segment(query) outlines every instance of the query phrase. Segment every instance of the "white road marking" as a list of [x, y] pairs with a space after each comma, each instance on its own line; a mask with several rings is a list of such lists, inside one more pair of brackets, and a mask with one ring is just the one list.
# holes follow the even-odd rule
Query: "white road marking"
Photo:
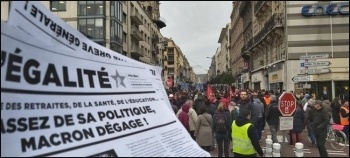
[[327, 152], [345, 152], [343, 151], [331, 150], [327, 150]]
[[[311, 150], [309, 149], [302, 149], [305, 150]], [[296, 150], [294, 147], [293, 150]]]
[[[312, 153], [309, 151], [304, 151], [304, 153]], [[296, 152], [295, 150], [294, 152]]]
[[[278, 142], [283, 142], [283, 136], [281, 135], [277, 135]], [[267, 139], [271, 139], [271, 135], [267, 135]], [[285, 138], [285, 142], [288, 143], [288, 140], [286, 136]]]
[[327, 153], [330, 155], [348, 155], [345, 153]]

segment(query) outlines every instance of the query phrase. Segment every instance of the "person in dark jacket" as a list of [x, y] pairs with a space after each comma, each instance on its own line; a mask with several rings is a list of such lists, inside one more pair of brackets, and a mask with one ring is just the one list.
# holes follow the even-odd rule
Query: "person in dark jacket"
[[279, 112], [277, 99], [275, 95], [271, 95], [270, 98], [271, 100], [270, 105], [268, 105], [265, 115], [266, 119], [266, 121], [268, 124], [270, 129], [271, 135], [273, 142], [274, 143], [278, 143], [277, 134], [279, 126], [279, 118], [281, 115], [281, 113]]
[[339, 97], [335, 97], [332, 102], [331, 104], [332, 112], [332, 118], [334, 123], [336, 124], [340, 124], [340, 114], [339, 116], [341, 105], [341, 99]]
[[180, 108], [184, 105], [187, 100], [187, 96], [183, 94], [180, 96], [180, 98], [176, 104], [176, 106], [179, 108], [177, 109], [182, 109]]
[[320, 157], [328, 157], [328, 155], [325, 145], [327, 134], [327, 127], [330, 122], [330, 118], [327, 112], [322, 106], [322, 101], [316, 99], [314, 107], [316, 112], [315, 113], [313, 117], [313, 121], [312, 128], [314, 132], [316, 140], [318, 150], [319, 150]]
[[293, 145], [298, 142], [302, 142], [302, 133], [304, 128], [303, 124], [304, 120], [304, 112], [303, 107], [301, 103], [302, 102], [297, 101], [296, 103], [297, 107], [295, 112], [293, 116], [293, 129], [290, 131], [292, 135], [292, 140], [291, 140]]
[[[212, 119], [216, 111], [216, 107], [215, 103], [213, 103], [209, 100], [211, 99], [207, 99], [205, 102], [208, 114], [210, 114], [212, 117]], [[212, 141], [211, 150], [215, 150], [214, 149], [216, 143], [215, 136], [215, 132], [212, 132]]]
[[251, 111], [252, 105], [252, 103], [249, 96], [248, 97], [248, 92], [246, 90], [242, 90], [239, 92], [240, 98], [240, 99], [237, 105], [240, 109], [240, 110], [245, 109], [249, 111]]
[[259, 140], [261, 141], [262, 132], [264, 129], [265, 122], [264, 119], [264, 111], [265, 107], [264, 105], [258, 97], [258, 95], [257, 91], [254, 91], [252, 95], [253, 97], [253, 105], [251, 109], [251, 119], [252, 123], [254, 126], [256, 128]]
[[205, 100], [204, 96], [200, 93], [198, 93], [197, 96], [196, 101], [195, 99], [193, 109], [197, 112], [195, 113], [200, 114], [200, 109], [207, 107], [205, 105]]
[[313, 101], [312, 104], [308, 103], [307, 106], [306, 110], [304, 114], [304, 127], [306, 127], [308, 131], [308, 136], [311, 141], [311, 145], [308, 146], [311, 147], [315, 147], [316, 145], [316, 139], [312, 128], [313, 120], [313, 116], [315, 112], [314, 103]]
[[[230, 123], [232, 122], [230, 118], [230, 113], [225, 110], [224, 105], [225, 107], [224, 103], [219, 103], [217, 110], [213, 117], [212, 130], [214, 131], [218, 147], [218, 157], [222, 157], [222, 156], [224, 152], [225, 157], [229, 157], [229, 151], [230, 137], [229, 139], [231, 128]], [[220, 115], [225, 115], [226, 121], [226, 129], [225, 133], [219, 133], [217, 130], [217, 119], [219, 116]]]
[[251, 124], [250, 119], [250, 111], [246, 109], [240, 109], [240, 114], [237, 118], [232, 124], [232, 131], [231, 135], [233, 140], [232, 142], [233, 148], [234, 157], [256, 157], [257, 153], [262, 157], [264, 153], [259, 143], [259, 139], [257, 136], [255, 127]]

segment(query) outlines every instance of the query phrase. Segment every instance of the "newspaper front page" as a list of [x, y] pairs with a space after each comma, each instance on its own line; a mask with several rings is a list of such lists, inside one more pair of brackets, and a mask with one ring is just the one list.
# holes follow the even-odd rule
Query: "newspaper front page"
[[[26, 25], [19, 23], [14, 28], [2, 22], [1, 27], [1, 121], [2, 131], [1, 140], [1, 156], [140, 156], [210, 156], [210, 154], [201, 149], [191, 138], [169, 107], [164, 88], [160, 85], [160, 74], [148, 73], [151, 67], [144, 64], [128, 63], [127, 59], [120, 62], [106, 58], [98, 58], [83, 53], [82, 49], [72, 50], [53, 42], [43, 42], [47, 37], [41, 37], [38, 31], [29, 30], [25, 33], [17, 27]], [[162, 69], [152, 67], [157, 73]], [[13, 1], [12, 7], [17, 5]], [[107, 49], [99, 46], [98, 49]], [[93, 43], [91, 40], [86, 43]]]

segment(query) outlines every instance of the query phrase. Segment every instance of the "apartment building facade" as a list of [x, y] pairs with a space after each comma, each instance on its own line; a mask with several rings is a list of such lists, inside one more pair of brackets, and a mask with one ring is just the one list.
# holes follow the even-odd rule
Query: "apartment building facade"
[[220, 74], [223, 73], [231, 73], [230, 59], [229, 46], [229, 34], [231, 30], [230, 23], [228, 23], [225, 28], [222, 28], [218, 41], [218, 42], [220, 45], [220, 49], [218, 49], [217, 59], [216, 64], [217, 62], [217, 70]]
[[[317, 96], [328, 95], [331, 99], [336, 96], [349, 95], [349, 13], [349, 1], [311, 1], [293, 2], [289, 1], [285, 3], [287, 8], [286, 15], [287, 19], [286, 23], [287, 51], [287, 68], [288, 74], [286, 79], [287, 81], [287, 88], [293, 88], [297, 91], [315, 92]], [[328, 54], [331, 56], [327, 59], [318, 59], [315, 61], [327, 61], [332, 64], [328, 66], [310, 67], [308, 69], [328, 69], [328, 72], [315, 74], [310, 74], [310, 79], [307, 83], [311, 85], [310, 88], [305, 89], [303, 85], [307, 82], [297, 82], [299, 83], [290, 82], [293, 76], [301, 75], [300, 68], [300, 61], [299, 57], [302, 55], [306, 55], [306, 51], [309, 55]]]
[[[301, 2], [281, 1], [250, 1], [245, 2], [241, 1], [234, 1], [233, 5], [234, 7], [231, 16], [232, 27], [231, 42], [233, 70], [239, 66], [235, 64], [238, 59], [234, 59], [239, 53], [243, 60], [248, 66], [248, 70], [241, 74], [241, 88], [280, 90], [311, 93], [315, 92], [318, 96], [327, 95], [331, 98], [347, 93], [348, 95], [349, 65], [349, 3], [337, 1], [305, 1]], [[319, 59], [316, 61], [328, 61], [332, 65], [323, 67], [321, 66], [315, 68], [320, 69], [330, 69], [327, 72], [310, 75], [310, 79], [307, 83], [312, 85], [309, 87], [304, 87], [306, 82], [296, 83], [292, 81], [292, 77], [304, 75], [301, 64], [300, 56], [305, 55], [308, 51], [308, 55], [329, 54], [331, 57], [327, 59]], [[241, 41], [243, 41], [244, 46], [238, 52], [237, 47]], [[238, 28], [240, 19], [242, 19], [243, 29]], [[326, 8], [330, 5], [334, 8], [329, 12]], [[242, 36], [243, 40], [234, 41]], [[238, 77], [240, 73], [232, 73]], [[237, 9], [239, 17], [236, 15]]]
[[207, 80], [210, 81], [214, 78], [216, 77], [217, 71], [216, 66], [216, 62], [215, 55], [214, 55], [210, 58], [212, 59], [211, 62], [210, 66], [207, 73]]
[[165, 27], [165, 23], [155, 22], [153, 21], [160, 21], [158, 18], [160, 17], [159, 12], [159, 1], [148, 1], [144, 2], [134, 1], [121, 1], [123, 4], [123, 36], [125, 40], [123, 42], [123, 54], [130, 54], [130, 57], [136, 60], [149, 64], [162, 66], [162, 59], [163, 37], [159, 29]]
[[164, 67], [163, 72], [164, 80], [166, 80], [169, 78], [173, 78], [174, 80], [174, 85], [177, 86], [181, 84], [182, 83], [194, 83], [196, 80], [196, 75], [193, 70], [188, 61], [181, 50], [172, 39], [164, 38], [166, 42], [165, 48], [163, 52], [164, 53], [164, 57], [163, 61]]
[[244, 73], [247, 72], [248, 68], [243, 59], [241, 56], [241, 50], [244, 45], [243, 35], [243, 19], [239, 14], [239, 10], [241, 3], [237, 1], [233, 1], [232, 3], [233, 7], [230, 17], [231, 21], [231, 30], [232, 30], [229, 35], [230, 43], [229, 47], [230, 51], [230, 62], [232, 75], [234, 76], [235, 80], [234, 86], [237, 87], [243, 87], [241, 77], [242, 74], [246, 74]]

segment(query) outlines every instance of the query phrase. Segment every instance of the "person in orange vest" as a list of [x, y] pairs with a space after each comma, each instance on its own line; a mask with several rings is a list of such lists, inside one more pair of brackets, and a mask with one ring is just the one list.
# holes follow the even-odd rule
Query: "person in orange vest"
[[343, 131], [346, 135], [349, 142], [349, 104], [347, 100], [344, 100], [342, 105], [340, 109], [340, 121], [341, 125], [343, 125], [344, 126]]
[[267, 107], [271, 102], [271, 101], [269, 93], [267, 91], [264, 93], [264, 97], [263, 97], [265, 101]]

